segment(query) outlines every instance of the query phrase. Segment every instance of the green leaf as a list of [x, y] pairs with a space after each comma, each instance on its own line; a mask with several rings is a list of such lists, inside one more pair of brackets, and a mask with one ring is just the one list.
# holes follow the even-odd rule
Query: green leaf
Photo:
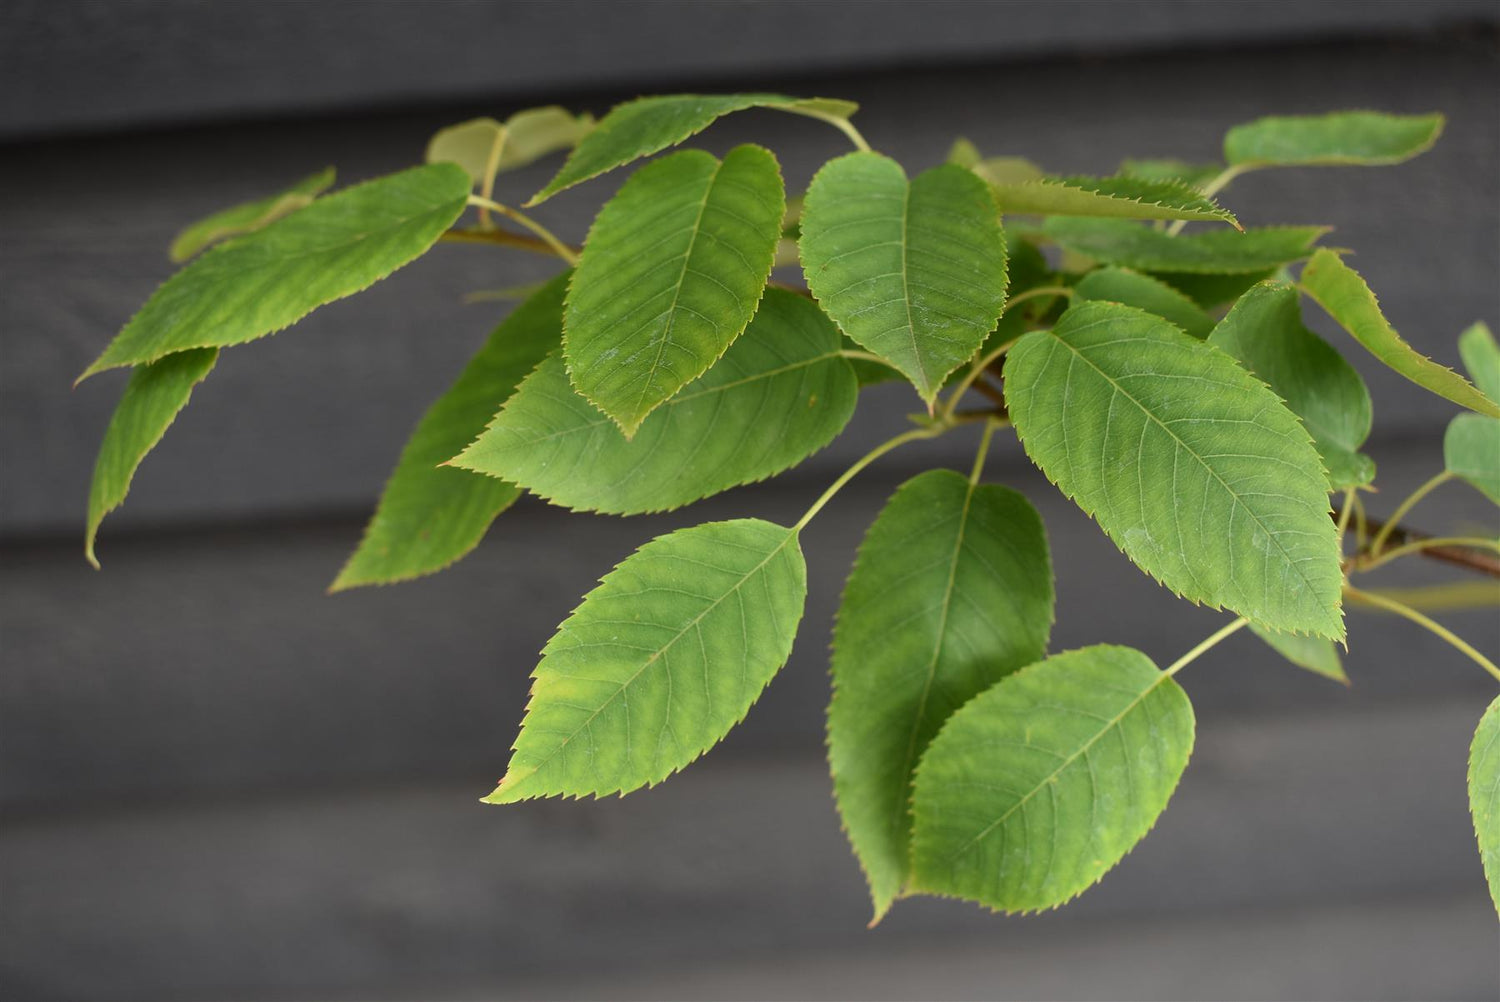
[[339, 191], [255, 232], [218, 246], [187, 265], [162, 285], [79, 380], [111, 368], [143, 364], [188, 349], [237, 345], [288, 327], [316, 307], [358, 292], [423, 254], [462, 213], [469, 193], [469, 177], [460, 167], [445, 163], [419, 167]]
[[1121, 162], [1119, 174], [1151, 181], [1178, 181], [1195, 189], [1200, 188], [1217, 177], [1223, 170], [1223, 164], [1195, 164], [1168, 158], [1147, 158], [1143, 159], [1127, 159]]
[[1202, 341], [1214, 328], [1214, 320], [1190, 299], [1168, 285], [1152, 277], [1120, 267], [1103, 267], [1088, 273], [1073, 289], [1080, 300], [1097, 300], [1114, 302], [1144, 310], [1168, 320], [1188, 334]]
[[1129, 177], [1097, 178], [1073, 177], [1058, 179], [1045, 179], [1024, 183], [991, 183], [1001, 213], [1078, 216], [1139, 220], [1198, 220], [1227, 222], [1238, 229], [1240, 225], [1232, 214], [1195, 190], [1177, 181], [1150, 181]]
[[853, 153], [828, 162], [813, 179], [806, 196], [800, 250], [809, 289], [846, 334], [863, 347], [889, 361], [908, 377], [929, 407], [948, 374], [977, 351], [1001, 314], [1006, 288], [1005, 245], [989, 187], [968, 171], [947, 164], [925, 172], [909, 183], [897, 162], [876, 153]]
[[429, 140], [425, 158], [428, 163], [455, 162], [469, 173], [474, 184], [487, 194], [497, 173], [525, 166], [553, 152], [571, 148], [594, 127], [591, 115], [576, 116], [558, 105], [519, 111], [502, 123], [490, 117], [477, 118], [442, 129]]
[[1010, 352], [1004, 375], [1007, 404], [1024, 447], [1034, 462], [1106, 532], [1134, 562], [1173, 591], [1193, 601], [1230, 608], [1261, 626], [1342, 639], [1340, 560], [1321, 461], [1301, 423], [1267, 387], [1218, 350], [1188, 337], [1164, 320], [1113, 303], [1087, 302], [1072, 306], [1053, 330], [1028, 333]]
[[335, 168], [329, 167], [304, 178], [283, 191], [271, 196], [227, 208], [190, 225], [177, 235], [168, 251], [172, 262], [183, 262], [206, 247], [223, 239], [257, 230], [282, 217], [309, 204], [335, 182]]
[[1152, 272], [1152, 276], [1180, 292], [1204, 310], [1212, 310], [1236, 300], [1256, 284], [1276, 275], [1279, 269], [1266, 269], [1260, 271], [1238, 274], [1213, 274], [1159, 271]]
[[1148, 833], [1175, 790], [1194, 744], [1195, 719], [1186, 693], [1143, 654], [1126, 647], [1101, 645], [1059, 654], [1012, 674], [969, 702], [946, 723], [921, 760], [915, 780], [912, 889], [965, 898], [1002, 912], [1026, 912], [1059, 906], [1092, 886]]
[[1387, 322], [1373, 293], [1361, 277], [1330, 250], [1320, 249], [1305, 266], [1301, 275], [1302, 288], [1348, 332], [1383, 363], [1412, 382], [1454, 403], [1490, 417], [1500, 417], [1500, 405], [1488, 398], [1460, 375], [1417, 352]]
[[1477, 727], [1470, 751], [1468, 778], [1469, 801], [1480, 853], [1492, 900], [1500, 912], [1500, 696], [1487, 707]]
[[1368, 485], [1375, 477], [1375, 464], [1358, 450], [1371, 432], [1373, 407], [1364, 381], [1341, 355], [1302, 323], [1300, 295], [1292, 284], [1266, 281], [1247, 292], [1213, 331], [1207, 342], [1231, 355], [1270, 386], [1302, 420], [1325, 463], [1332, 489]]
[[829, 757], [840, 815], [870, 883], [877, 921], [887, 911], [908, 877], [911, 778], [923, 750], [954, 711], [1002, 677], [1044, 656], [1053, 615], [1052, 577], [1044, 529], [1037, 513], [1020, 494], [999, 486], [978, 486], [953, 471], [932, 470], [907, 481], [892, 497], [866, 535], [844, 593], [833, 644], [834, 691], [828, 718]]
[[408, 580], [444, 569], [477, 546], [494, 519], [522, 493], [517, 486], [441, 465], [477, 436], [500, 404], [561, 340], [563, 300], [569, 278], [566, 273], [552, 279], [499, 325], [449, 389], [428, 409], [404, 448], [361, 542], [329, 590]]
[[1281, 166], [1381, 165], [1398, 164], [1432, 148], [1444, 126], [1443, 114], [1397, 115], [1366, 111], [1348, 111], [1321, 115], [1268, 117], [1234, 127], [1225, 135], [1224, 152], [1229, 165], [1253, 167]]
[[648, 542], [606, 576], [548, 642], [535, 672], [531, 699], [508, 771], [486, 802], [507, 803], [541, 796], [622, 793], [657, 783], [696, 759], [739, 722], [790, 653], [806, 592], [805, 566], [795, 531], [758, 519], [741, 519], [681, 529]]
[[1500, 505], [1500, 420], [1473, 414], [1461, 414], [1453, 419], [1446, 431], [1444, 441], [1445, 466], [1448, 471], [1470, 483], [1496, 503]]
[[976, 146], [971, 141], [964, 137], [959, 137], [952, 144], [945, 162], [966, 169], [973, 169], [980, 163], [983, 158]]
[[775, 156], [759, 146], [737, 146], [722, 162], [702, 150], [683, 150], [640, 168], [601, 210], [590, 231], [567, 298], [564, 353], [573, 387], [619, 424], [629, 438], [647, 414], [711, 367], [751, 321], [769, 276], [784, 210], [784, 190]]
[[535, 205], [565, 189], [613, 169], [682, 142], [726, 114], [758, 106], [800, 114], [836, 123], [846, 121], [859, 107], [852, 102], [817, 98], [807, 99], [764, 93], [719, 95], [670, 95], [641, 98], [615, 106], [578, 144], [556, 176], [526, 204]]
[[842, 357], [839, 333], [810, 300], [786, 290], [770, 289], [749, 328], [717, 365], [644, 420], [634, 439], [626, 440], [617, 427], [571, 388], [560, 359], [554, 355], [530, 376], [474, 443], [453, 461], [453, 465], [512, 481], [553, 502], [570, 508], [629, 514], [675, 508], [731, 487], [767, 478], [795, 464], [831, 441], [851, 418], [859, 391], [854, 372]]
[[1349, 681], [1342, 665], [1341, 659], [1334, 642], [1326, 638], [1294, 635], [1266, 629], [1251, 623], [1249, 628], [1269, 646], [1292, 664], [1347, 685]]
[[1045, 221], [1044, 234], [1066, 249], [1108, 263], [1145, 271], [1180, 272], [1203, 274], [1241, 274], [1265, 271], [1303, 259], [1311, 253], [1314, 242], [1328, 229], [1323, 227], [1275, 227], [1253, 228], [1244, 232], [1221, 230], [1175, 235], [1123, 220], [1052, 217]]
[[148, 452], [159, 442], [182, 408], [186, 406], [194, 387], [206, 377], [216, 362], [218, 349], [209, 348], [179, 353], [135, 370], [109, 423], [95, 463], [89, 494], [84, 556], [96, 568], [100, 567], [94, 551], [97, 531], [105, 515], [123, 503], [136, 470]]
[[998, 157], [984, 158], [970, 168], [976, 175], [993, 186], [1018, 185], [1040, 181], [1045, 177], [1044, 171], [1031, 161], [1023, 157]]
[[1500, 346], [1487, 325], [1481, 321], [1473, 324], [1460, 335], [1458, 342], [1461, 357], [1471, 379], [1477, 388], [1493, 401], [1500, 401]]

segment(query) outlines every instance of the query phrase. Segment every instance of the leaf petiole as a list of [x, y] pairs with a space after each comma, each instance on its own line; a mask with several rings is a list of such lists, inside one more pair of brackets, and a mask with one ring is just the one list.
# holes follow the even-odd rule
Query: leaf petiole
[[1389, 611], [1423, 627], [1478, 664], [1498, 680], [1500, 680], [1500, 667], [1458, 636], [1432, 619], [1402, 603], [1376, 592], [1367, 592], [1346, 584], [1344, 593], [1350, 598]]
[[1164, 675], [1169, 677], [1174, 675], [1207, 651], [1240, 629], [1248, 625], [1248, 620], [1243, 617], [1239, 617], [1217, 631], [1201, 642], [1181, 657], [1164, 671]]
[[1452, 473], [1446, 470], [1436, 475], [1421, 485], [1408, 496], [1385, 522], [1371, 543], [1369, 549], [1370, 558], [1378, 558], [1386, 541], [1405, 515], [1409, 513], [1421, 499], [1441, 485], [1455, 478]]
[[950, 425], [946, 423], [936, 423], [928, 426], [911, 430], [896, 436], [877, 446], [858, 460], [839, 476], [809, 508], [792, 528], [793, 534], [801, 531], [811, 520], [849, 481], [866, 467], [887, 453], [909, 442], [938, 437], [949, 429]]
[[469, 195], [468, 203], [503, 215], [529, 230], [546, 243], [551, 250], [571, 266], [577, 266], [579, 258], [579, 254], [558, 238], [549, 230], [520, 211], [480, 195]]

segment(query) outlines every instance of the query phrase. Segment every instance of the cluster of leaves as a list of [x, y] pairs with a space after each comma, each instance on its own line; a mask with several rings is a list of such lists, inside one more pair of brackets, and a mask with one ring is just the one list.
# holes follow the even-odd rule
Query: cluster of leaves
[[[846, 101], [746, 94], [652, 97], [620, 105], [598, 122], [552, 107], [460, 124], [433, 137], [426, 165], [329, 194], [332, 170], [188, 229], [172, 252], [192, 261], [159, 289], [85, 373], [134, 368], [101, 450], [89, 499], [88, 558], [102, 516], [123, 500], [134, 472], [226, 348], [272, 333], [402, 267], [444, 239], [550, 252], [568, 266], [513, 310], [417, 426], [335, 590], [426, 575], [462, 558], [525, 490], [569, 509], [630, 515], [669, 509], [785, 471], [829, 443], [850, 420], [864, 386], [904, 378], [927, 407], [913, 428], [861, 458], [790, 527], [752, 518], [702, 524], [652, 539], [602, 578], [544, 648], [510, 767], [489, 802], [627, 792], [662, 781], [725, 737], [789, 657], [807, 589], [800, 534], [850, 477], [892, 448], [974, 423], [984, 431], [971, 472], [927, 471], [900, 486], [868, 530], [845, 589], [834, 638], [828, 744], [836, 800], [880, 917], [903, 894], [956, 895], [1005, 912], [1056, 907], [1091, 886], [1149, 830], [1169, 800], [1194, 746], [1194, 714], [1175, 673], [1243, 625], [1296, 665], [1343, 680], [1344, 599], [1381, 606], [1437, 631], [1500, 678], [1490, 660], [1410, 606], [1349, 584], [1351, 575], [1423, 549], [1500, 550], [1494, 539], [1397, 537], [1395, 523], [1427, 489], [1460, 477], [1500, 502], [1500, 349], [1482, 324], [1459, 341], [1473, 383], [1419, 354], [1391, 328], [1366, 284], [1314, 226], [1244, 228], [1214, 197], [1237, 174], [1271, 167], [1400, 163], [1436, 141], [1442, 117], [1351, 113], [1258, 120], [1228, 132], [1223, 165], [1127, 160], [1114, 177], [1054, 177], [1018, 157], [987, 158], [961, 140], [944, 163], [914, 176], [865, 144]], [[1163, 671], [1139, 650], [1105, 645], [1049, 654], [1054, 588], [1044, 524], [1023, 495], [982, 480], [991, 434], [1009, 426], [1035, 464], [1146, 573], [1189, 601], [1232, 611], [1235, 619]], [[493, 194], [498, 175], [558, 150], [571, 152], [529, 207], [594, 177], [676, 146], [724, 115], [755, 107], [790, 112], [835, 125], [857, 148], [824, 164], [801, 196], [788, 201], [776, 155], [760, 146], [670, 152], [639, 167], [599, 212], [580, 251]], [[1302, 321], [1305, 296], [1390, 369], [1463, 408], [1445, 438], [1446, 467], [1382, 528], [1366, 520], [1359, 494], [1373, 483], [1371, 398], [1358, 372]], [[1500, 882], [1500, 700], [1485, 713], [1472, 752], [1473, 813], [1492, 889]], [[806, 288], [770, 281], [774, 266], [799, 262]]]

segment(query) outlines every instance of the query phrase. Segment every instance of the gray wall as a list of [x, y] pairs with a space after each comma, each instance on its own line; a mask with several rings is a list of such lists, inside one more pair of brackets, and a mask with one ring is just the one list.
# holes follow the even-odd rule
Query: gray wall
[[[858, 537], [897, 482], [929, 464], [965, 465], [973, 443], [962, 435], [884, 462], [843, 495], [808, 535], [809, 611], [792, 660], [725, 746], [661, 788], [617, 801], [480, 808], [519, 721], [534, 653], [597, 576], [646, 538], [672, 526], [740, 514], [793, 517], [837, 469], [900, 425], [915, 399], [897, 386], [869, 393], [847, 435], [799, 472], [668, 515], [628, 520], [574, 516], [525, 501], [503, 517], [480, 552], [442, 576], [408, 585], [323, 598], [409, 428], [504, 310], [463, 303], [462, 293], [541, 278], [549, 264], [484, 248], [444, 246], [394, 279], [260, 343], [228, 352], [103, 530], [99, 575], [82, 564], [79, 531], [92, 454], [123, 380], [68, 384], [168, 271], [163, 248], [182, 223], [331, 161], [348, 182], [411, 163], [436, 126], [554, 99], [597, 111], [645, 89], [736, 86], [854, 97], [870, 141], [914, 169], [938, 161], [955, 135], [1065, 171], [1107, 171], [1126, 154], [1213, 158], [1224, 127], [1255, 115], [1350, 106], [1449, 113], [1449, 131], [1433, 154], [1390, 170], [1268, 172], [1242, 179], [1225, 198], [1244, 220], [1332, 223], [1407, 338], [1443, 362], [1456, 363], [1453, 335], [1477, 316], [1500, 322], [1497, 53], [1494, 4], [1421, 4], [730, 4], [8, 5], [0, 21], [0, 544], [0, 995], [7, 998], [574, 997], [1487, 997], [1500, 992], [1493, 909], [1486, 902], [1462, 790], [1468, 736], [1492, 689], [1479, 671], [1402, 622], [1362, 615], [1351, 622], [1349, 691], [1290, 669], [1241, 636], [1183, 677], [1200, 713], [1199, 746], [1182, 788], [1150, 839], [1095, 891], [1056, 915], [1002, 920], [950, 902], [908, 902], [870, 933], [859, 873], [840, 836], [820, 758], [829, 620]], [[1031, 469], [1013, 442], [996, 450], [989, 477], [1027, 490], [1044, 513], [1060, 574], [1057, 648], [1109, 639], [1171, 659], [1218, 623], [1144, 579]], [[1432, 472], [1449, 409], [1353, 352], [1377, 400], [1378, 513]], [[715, 125], [704, 144], [768, 143], [798, 186], [843, 142], [819, 124], [757, 111]], [[1496, 525], [1477, 493], [1453, 488], [1422, 507], [1423, 526]], [[604, 179], [547, 205], [544, 218], [575, 238], [616, 180]], [[1450, 618], [1493, 655], [1500, 630], [1487, 612]], [[545, 179], [548, 164], [505, 182], [524, 195]], [[766, 11], [803, 31], [767, 34]], [[1388, 581], [1434, 579], [1422, 567]]]

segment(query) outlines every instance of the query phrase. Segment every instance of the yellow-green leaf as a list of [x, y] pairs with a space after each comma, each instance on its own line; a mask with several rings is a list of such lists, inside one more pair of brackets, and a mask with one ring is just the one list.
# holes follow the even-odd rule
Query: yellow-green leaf
[[1445, 468], [1451, 473], [1465, 480], [1500, 505], [1500, 419], [1473, 414], [1460, 414], [1451, 421], [1445, 433], [1444, 446]]
[[1156, 181], [1125, 176], [1109, 178], [1074, 177], [1058, 179], [1043, 179], [1022, 183], [991, 183], [1001, 213], [1075, 216], [1143, 220], [1193, 220], [1226, 222], [1239, 230], [1239, 224], [1233, 214], [1192, 188], [1178, 181]]
[[254, 231], [310, 203], [335, 182], [335, 168], [329, 167], [302, 179], [287, 189], [274, 195], [228, 208], [192, 224], [181, 231], [170, 246], [169, 255], [173, 262], [183, 262], [209, 245], [230, 237]]
[[219, 349], [208, 348], [181, 352], [135, 369], [109, 423], [95, 463], [89, 495], [85, 547], [86, 559], [97, 568], [99, 564], [94, 551], [96, 534], [104, 516], [123, 503], [136, 470], [145, 456], [161, 439], [181, 409], [186, 406], [193, 389], [213, 369]]
[[1401, 163], [1433, 147], [1444, 126], [1443, 114], [1397, 115], [1368, 111], [1347, 111], [1320, 115], [1267, 117], [1229, 129], [1224, 141], [1225, 158], [1230, 165], [1251, 167], [1290, 166], [1385, 165]]
[[1500, 405], [1483, 394], [1460, 375], [1419, 353], [1394, 330], [1384, 316], [1375, 296], [1363, 279], [1331, 250], [1321, 248], [1308, 262], [1301, 275], [1301, 286], [1349, 333], [1377, 358], [1397, 373], [1427, 390], [1461, 406], [1490, 417], [1500, 417]]
[[1481, 858], [1492, 900], [1500, 912], [1500, 696], [1488, 706], [1481, 719], [1471, 745], [1468, 774], [1469, 801]]
[[1104, 300], [1138, 308], [1167, 319], [1188, 334], [1201, 340], [1207, 337], [1214, 327], [1214, 320], [1190, 299], [1170, 286], [1153, 277], [1123, 268], [1110, 266], [1096, 269], [1086, 274], [1073, 289], [1079, 300]]
[[1472, 381], [1477, 388], [1493, 401], [1500, 401], [1500, 348], [1493, 334], [1484, 322], [1478, 321], [1468, 328], [1459, 336], [1458, 343], [1461, 357]]
[[1288, 634], [1264, 628], [1255, 624], [1250, 624], [1250, 628], [1258, 637], [1290, 663], [1346, 685], [1349, 681], [1335, 643], [1327, 638]]
[[508, 770], [486, 802], [505, 803], [543, 796], [598, 796], [653, 785], [696, 759], [738, 723], [789, 655], [806, 594], [806, 573], [796, 531], [761, 520], [742, 519], [683, 528], [648, 542], [604, 577], [547, 644], [535, 672], [531, 698]]

